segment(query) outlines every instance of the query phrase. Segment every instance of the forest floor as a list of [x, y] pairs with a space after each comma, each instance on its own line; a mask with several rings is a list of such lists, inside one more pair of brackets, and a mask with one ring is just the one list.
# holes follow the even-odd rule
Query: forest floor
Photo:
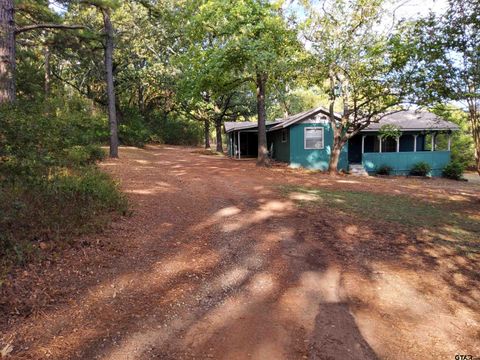
[[100, 166], [116, 178], [132, 203], [132, 215], [116, 219], [102, 234], [80, 239], [74, 247], [65, 249], [14, 272], [2, 286], [0, 305], [0, 348], [12, 359], [400, 359], [454, 359], [457, 354], [480, 355], [480, 185], [439, 179], [331, 177], [315, 172], [289, 169], [278, 165], [265, 169], [256, 168], [254, 161], [236, 161], [220, 156], [207, 156], [185, 147], [148, 146], [144, 149], [121, 148], [120, 159], [104, 161]]

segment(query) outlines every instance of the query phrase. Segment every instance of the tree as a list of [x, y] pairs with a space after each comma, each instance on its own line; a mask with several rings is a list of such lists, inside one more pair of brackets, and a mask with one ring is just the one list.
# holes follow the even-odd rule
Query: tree
[[[119, 142], [118, 137], [117, 110], [115, 91], [113, 63], [114, 41], [114, 28], [111, 19], [111, 11], [119, 6], [117, 1], [91, 0], [64, 0], [63, 2], [69, 6], [70, 10], [73, 8], [80, 12], [78, 6], [94, 7], [101, 14], [103, 21], [103, 27], [102, 27], [104, 39], [103, 44], [104, 56], [103, 60], [104, 68], [104, 81], [106, 85], [106, 103], [108, 112], [110, 139], [109, 157], [117, 158]], [[87, 35], [95, 38], [95, 35]], [[90, 95], [89, 91], [84, 95]], [[75, 87], [80, 91], [82, 89]]]
[[[13, 0], [0, 0], [0, 103], [9, 103], [15, 101], [16, 97], [16, 84], [15, 80], [16, 60], [16, 35], [40, 29], [81, 29], [82, 27], [78, 25], [72, 25], [57, 23], [30, 23], [16, 28], [15, 11], [15, 4]], [[58, 20], [48, 8], [48, 3], [44, 2], [41, 4], [21, 2], [17, 5], [20, 7], [20, 14], [27, 12], [33, 8], [38, 10], [29, 14], [29, 19], [38, 20], [43, 20], [46, 12], [50, 19]], [[39, 12], [40, 7], [43, 11]]]
[[205, 136], [205, 147], [209, 149], [209, 131], [210, 122], [214, 123], [216, 135], [216, 151], [223, 152], [222, 135], [222, 126], [225, 119], [236, 119], [241, 116], [249, 115], [248, 99], [241, 94], [249, 91], [244, 85], [247, 80], [241, 78], [230, 69], [222, 65], [222, 59], [217, 58], [218, 52], [215, 44], [216, 40], [214, 34], [207, 32], [202, 36], [198, 36], [199, 32], [198, 26], [191, 26], [191, 42], [185, 52], [175, 58], [179, 71], [179, 77], [176, 88], [177, 98], [182, 105], [187, 115], [197, 120], [204, 122]]
[[298, 61], [301, 56], [301, 49], [298, 42], [295, 29], [282, 17], [280, 6], [265, 0], [207, 0], [199, 8], [197, 23], [201, 24], [209, 30], [205, 32], [213, 35], [214, 40], [210, 53], [215, 62], [210, 62], [216, 70], [212, 73], [218, 73], [222, 72], [232, 74], [238, 81], [238, 85], [248, 82], [253, 85], [256, 96], [258, 127], [258, 152], [257, 165], [263, 166], [268, 164], [268, 154], [266, 138], [266, 95], [269, 82], [281, 77], [291, 69], [296, 67]]
[[109, 155], [114, 158], [118, 157], [118, 135], [116, 113], [115, 90], [113, 76], [113, 64], [114, 32], [110, 17], [110, 8], [101, 8], [104, 24], [105, 38], [105, 61], [104, 59], [105, 67], [107, 88], [108, 108], [109, 125], [110, 133], [110, 150]]
[[308, 18], [304, 24], [304, 35], [311, 44], [311, 51], [315, 64], [312, 70], [319, 85], [323, 86], [329, 98], [329, 120], [333, 131], [334, 139], [329, 162], [329, 174], [336, 174], [341, 151], [348, 140], [372, 123], [380, 121], [382, 117], [399, 109], [407, 93], [404, 81], [406, 77], [399, 62], [395, 61], [395, 47], [391, 46], [392, 32], [379, 30], [384, 15], [383, 0], [333, 0], [323, 2], [321, 8], [307, 3]]
[[415, 92], [418, 102], [427, 105], [435, 105], [450, 101], [456, 102], [467, 112], [470, 125], [470, 130], [475, 146], [475, 158], [477, 171], [480, 175], [480, 16], [480, 2], [473, 0], [459, 1], [449, 0], [446, 12], [440, 15], [432, 15], [415, 23], [415, 27], [408, 27], [404, 32], [402, 38], [405, 44], [406, 52], [405, 61], [409, 67], [415, 68], [416, 72], [413, 77], [415, 84]]
[[0, 0], [0, 103], [14, 102], [15, 98], [15, 35], [14, 30], [15, 26], [14, 17], [14, 0]]

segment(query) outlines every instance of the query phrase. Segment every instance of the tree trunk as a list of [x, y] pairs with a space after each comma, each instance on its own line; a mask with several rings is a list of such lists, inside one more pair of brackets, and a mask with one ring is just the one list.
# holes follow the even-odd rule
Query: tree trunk
[[45, 70], [44, 79], [44, 88], [45, 96], [47, 96], [50, 94], [51, 86], [50, 87], [51, 82], [51, 78], [50, 57], [51, 59], [50, 50], [48, 44], [44, 44], [44, 72]]
[[219, 152], [223, 153], [222, 134], [221, 128], [222, 124], [222, 122], [221, 118], [215, 120], [216, 136], [216, 151]]
[[14, 11], [14, 0], [0, 0], [0, 103], [10, 103], [14, 101], [16, 97], [15, 78], [15, 61], [16, 57], [15, 52], [15, 34]]
[[208, 120], [204, 120], [204, 135], [205, 149], [210, 149], [210, 124]]
[[[338, 172], [338, 165], [342, 149], [345, 144], [346, 144], [347, 140], [345, 137], [346, 135], [343, 134], [343, 127], [340, 125], [337, 126], [333, 117], [331, 117], [330, 122], [330, 126], [332, 127], [333, 135], [333, 143], [329, 162], [328, 173], [331, 175], [336, 175]], [[330, 106], [330, 113], [333, 114], [333, 106]]]
[[144, 89], [142, 84], [141, 83], [138, 87], [138, 105], [140, 113], [143, 115], [145, 114], [145, 110], [144, 93]]
[[265, 91], [267, 76], [265, 73], [257, 73], [256, 80], [257, 111], [258, 117], [258, 149], [257, 166], [265, 166], [269, 165], [267, 144], [266, 129], [266, 122], [265, 99]]
[[469, 115], [471, 127], [472, 134], [474, 142], [475, 152], [476, 169], [478, 174], [480, 175], [480, 116], [477, 110], [476, 104], [471, 103], [469, 106]]
[[113, 75], [113, 50], [114, 46], [113, 39], [114, 34], [113, 31], [113, 27], [110, 18], [110, 13], [108, 9], [102, 9], [102, 13], [104, 22], [104, 29], [106, 38], [105, 51], [105, 66], [107, 87], [108, 105], [108, 110], [110, 133], [110, 157], [114, 158], [118, 158], [118, 133], [116, 115], [116, 108], [115, 93]]
[[480, 177], [480, 128], [476, 129], [477, 130], [472, 129], [472, 130], [474, 137], [475, 154], [476, 168], [477, 172], [479, 175]]
[[334, 145], [331, 152], [330, 158], [328, 171], [330, 175], [336, 175], [338, 171], [338, 163], [340, 158], [341, 150], [341, 146], [334, 144]]

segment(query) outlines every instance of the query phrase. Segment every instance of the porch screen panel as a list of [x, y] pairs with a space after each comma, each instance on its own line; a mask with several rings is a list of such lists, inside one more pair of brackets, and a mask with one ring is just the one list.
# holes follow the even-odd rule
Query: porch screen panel
[[305, 144], [304, 148], [307, 149], [323, 149], [324, 147], [324, 129], [322, 128], [305, 128], [304, 136], [305, 138]]

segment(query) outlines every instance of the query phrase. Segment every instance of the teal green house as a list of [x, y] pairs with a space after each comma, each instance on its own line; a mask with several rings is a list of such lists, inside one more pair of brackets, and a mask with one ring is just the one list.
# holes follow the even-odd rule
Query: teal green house
[[[406, 110], [387, 115], [378, 122], [373, 123], [351, 138], [342, 151], [337, 169], [347, 172], [359, 172], [374, 174], [380, 167], [387, 166], [391, 168], [394, 175], [407, 175], [417, 162], [426, 162], [432, 167], [431, 176], [440, 176], [443, 169], [450, 160], [450, 134], [458, 129], [457, 125], [442, 119], [430, 112]], [[333, 141], [333, 134], [328, 112], [325, 108], [319, 107], [282, 119], [267, 123], [267, 143], [270, 157], [274, 160], [287, 163], [292, 167], [301, 167], [320, 170], [327, 170]], [[238, 159], [256, 157], [258, 149], [258, 128], [256, 122], [226, 122], [224, 126], [227, 139], [229, 156]], [[380, 134], [383, 125], [391, 125], [400, 130], [400, 136], [393, 138], [382, 138]]]

